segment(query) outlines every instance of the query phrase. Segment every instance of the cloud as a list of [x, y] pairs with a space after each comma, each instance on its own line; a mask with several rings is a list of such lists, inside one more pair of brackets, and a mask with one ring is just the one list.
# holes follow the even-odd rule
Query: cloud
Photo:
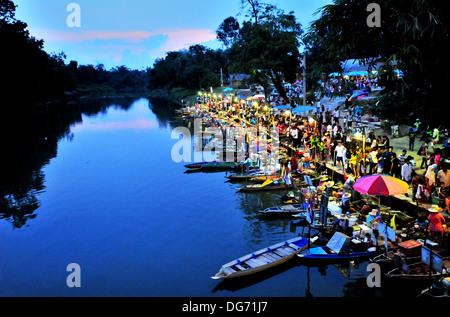
[[149, 130], [154, 129], [158, 127], [158, 123], [153, 120], [144, 119], [140, 118], [142, 119], [138, 119], [127, 121], [105, 122], [97, 122], [90, 124], [79, 124], [72, 127], [71, 132], [78, 132], [87, 130], [88, 131], [105, 131], [128, 130]]
[[[215, 31], [208, 29], [164, 29], [153, 31], [144, 31], [140, 30], [128, 31], [87, 31], [76, 29], [68, 31], [48, 30], [34, 30], [32, 33], [34, 37], [44, 39], [46, 46], [58, 51], [64, 51], [68, 57], [76, 60], [83, 64], [85, 60], [94, 60], [107, 66], [108, 63], [115, 64], [126, 65], [127, 60], [132, 63], [134, 69], [138, 63], [143, 67], [152, 65], [155, 59], [164, 57], [167, 52], [185, 49], [192, 45], [210, 42], [216, 39]], [[136, 60], [139, 58], [146, 59], [141, 61]]]

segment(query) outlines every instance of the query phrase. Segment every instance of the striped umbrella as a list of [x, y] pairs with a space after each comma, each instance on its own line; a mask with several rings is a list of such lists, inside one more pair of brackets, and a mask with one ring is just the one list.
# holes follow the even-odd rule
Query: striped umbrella
[[363, 194], [368, 195], [382, 195], [384, 196], [393, 195], [391, 196], [407, 193], [409, 185], [405, 182], [397, 178], [384, 174], [376, 174], [364, 176], [356, 180], [355, 184], [354, 184], [352, 188]]
[[[377, 222], [381, 220], [380, 209], [381, 205], [379, 196], [383, 195], [384, 196], [392, 195], [392, 196], [404, 193], [407, 193], [409, 185], [405, 182], [401, 180], [391, 176], [384, 174], [375, 174], [373, 175], [364, 176], [358, 179], [353, 186], [353, 189], [363, 194], [370, 195], [378, 195], [378, 206], [377, 215], [375, 219]], [[385, 228], [385, 241], [386, 255], [388, 251], [387, 245], [388, 229], [387, 230], [388, 225], [386, 223]]]

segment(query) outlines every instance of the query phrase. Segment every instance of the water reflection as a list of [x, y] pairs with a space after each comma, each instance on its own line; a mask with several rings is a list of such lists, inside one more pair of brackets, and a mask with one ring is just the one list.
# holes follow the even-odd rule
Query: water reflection
[[127, 110], [136, 102], [136, 98], [120, 98], [103, 98], [91, 100], [82, 100], [75, 106], [69, 107], [58, 113], [34, 114], [4, 118], [0, 118], [0, 145], [2, 149], [0, 157], [0, 171], [1, 175], [0, 188], [0, 219], [10, 222], [14, 230], [16, 229], [29, 226], [29, 220], [36, 218], [35, 212], [40, 206], [38, 195], [45, 190], [45, 176], [42, 170], [57, 154], [59, 140], [64, 139], [69, 141], [73, 140], [74, 132], [86, 128], [103, 130], [132, 128], [139, 129], [151, 129], [157, 126], [156, 121], [141, 119], [125, 122], [110, 122], [93, 125], [83, 125], [83, 116], [88, 118], [107, 113], [108, 108]]

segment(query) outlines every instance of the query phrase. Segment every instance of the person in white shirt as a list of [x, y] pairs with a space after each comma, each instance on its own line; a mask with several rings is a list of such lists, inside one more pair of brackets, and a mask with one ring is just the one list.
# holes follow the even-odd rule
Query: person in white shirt
[[337, 122], [333, 128], [333, 136], [335, 139], [338, 131], [338, 125]]
[[342, 144], [342, 141], [338, 141], [338, 146], [336, 146], [335, 151], [336, 163], [337, 161], [339, 169], [341, 169], [341, 162], [343, 166], [342, 166], [344, 169], [344, 162], [345, 148]]
[[339, 121], [339, 110], [337, 109], [335, 109], [333, 115], [334, 115], [334, 119], [335, 123], [337, 123], [338, 125]]
[[437, 178], [438, 184], [443, 183], [444, 183], [446, 188], [448, 188], [450, 185], [450, 173], [448, 170], [448, 169], [447, 165], [443, 165], [443, 168], [437, 174]]
[[375, 149], [369, 153], [369, 162], [370, 160], [369, 174], [373, 174], [373, 172], [376, 172], [376, 167], [378, 164], [378, 157], [377, 157], [379, 149], [377, 148]]
[[333, 128], [331, 124], [330, 124], [328, 125], [327, 126], [327, 133], [329, 133], [329, 135], [332, 135], [332, 132]]
[[437, 128], [436, 127], [433, 131], [433, 136], [432, 134], [433, 142], [435, 142], [435, 144], [439, 143], [439, 129]]
[[297, 127], [294, 126], [290, 132], [291, 135], [293, 139], [293, 147], [297, 148], [299, 144], [298, 132]]
[[413, 169], [410, 162], [410, 159], [408, 158], [403, 166], [402, 165], [401, 174], [402, 180], [410, 184], [411, 180], [411, 177]]

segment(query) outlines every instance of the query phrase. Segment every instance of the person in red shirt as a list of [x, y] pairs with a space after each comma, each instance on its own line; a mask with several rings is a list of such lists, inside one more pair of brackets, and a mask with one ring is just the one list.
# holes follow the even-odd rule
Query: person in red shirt
[[443, 244], [443, 236], [444, 230], [443, 226], [446, 222], [445, 217], [439, 212], [443, 209], [436, 205], [433, 205], [429, 210], [430, 213], [428, 217], [429, 223], [430, 239], [434, 242], [438, 243], [441, 248]]

